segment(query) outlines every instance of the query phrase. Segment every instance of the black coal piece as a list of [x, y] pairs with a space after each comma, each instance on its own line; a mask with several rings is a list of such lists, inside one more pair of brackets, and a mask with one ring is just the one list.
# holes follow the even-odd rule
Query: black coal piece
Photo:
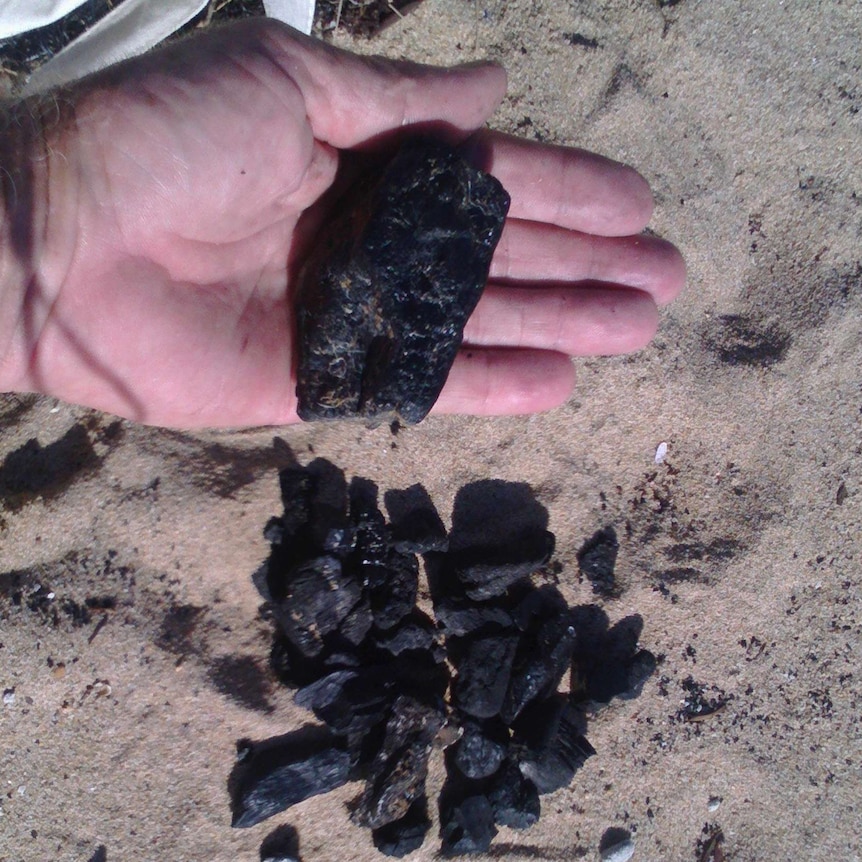
[[356, 822], [374, 829], [379, 828], [405, 817], [414, 802], [425, 796], [425, 784], [432, 742], [442, 727], [446, 717], [441, 704], [433, 706], [408, 696], [399, 696], [393, 704], [382, 744], [370, 767], [365, 789], [359, 805], [354, 814]]
[[399, 656], [403, 653], [416, 651], [425, 653], [438, 663], [445, 659], [445, 650], [439, 640], [437, 631], [432, 620], [421, 611], [414, 609], [409, 616], [405, 617], [396, 627], [375, 634], [373, 641], [375, 647], [394, 656]]
[[310, 797], [331, 791], [347, 782], [350, 774], [350, 756], [336, 737], [318, 728], [306, 728], [259, 743], [242, 740], [237, 745], [238, 759], [230, 779], [233, 818], [232, 827], [250, 827]]
[[438, 622], [448, 637], [458, 637], [471, 634], [486, 633], [507, 629], [511, 631], [513, 621], [510, 613], [500, 606], [490, 603], [476, 603], [469, 601], [461, 601], [456, 598], [443, 598], [435, 604], [435, 615]]
[[513, 744], [519, 750], [518, 761], [522, 773], [535, 784], [541, 794], [549, 793], [569, 785], [575, 773], [595, 751], [583, 734], [584, 723], [583, 715], [565, 696], [559, 695], [532, 705], [519, 718], [514, 728]]
[[294, 699], [297, 704], [310, 710], [336, 734], [346, 737], [362, 736], [384, 720], [394, 697], [393, 690], [394, 680], [386, 666], [364, 666], [356, 669], [337, 670], [303, 688], [296, 692]]
[[415, 605], [418, 594], [419, 582], [419, 572], [418, 561], [414, 555], [401, 553], [394, 549], [388, 549], [385, 565], [378, 570], [376, 583], [368, 587], [369, 602], [374, 623], [380, 629], [392, 628], [409, 615]]
[[495, 775], [488, 795], [494, 814], [495, 822], [499, 825], [517, 829], [528, 829], [538, 821], [540, 814], [540, 802], [538, 789], [532, 781], [524, 776], [516, 761], [510, 758]]
[[477, 780], [489, 777], [498, 771], [508, 752], [510, 736], [509, 728], [498, 719], [481, 721], [464, 716], [460, 722], [462, 732], [452, 751], [451, 762], [466, 778]]
[[526, 706], [537, 699], [547, 697], [555, 693], [566, 671], [570, 669], [576, 641], [576, 634], [569, 612], [565, 611], [542, 622], [536, 632], [529, 631], [522, 636], [513, 665], [509, 685], [500, 713], [503, 720], [511, 726]]
[[307, 657], [316, 657], [323, 649], [326, 636], [337, 631], [350, 615], [355, 615], [346, 628], [353, 634], [364, 626], [362, 637], [371, 625], [370, 610], [366, 607], [363, 614], [361, 585], [353, 575], [344, 571], [340, 559], [331, 555], [325, 555], [302, 562], [295, 567], [288, 578], [283, 598], [273, 604], [273, 613], [284, 633], [294, 646]]
[[418, 562], [414, 554], [400, 552], [391, 546], [388, 527], [377, 503], [378, 489], [374, 483], [357, 477], [351, 481], [349, 492], [350, 519], [353, 525], [354, 546], [346, 563], [357, 575], [365, 588], [374, 623], [378, 628], [389, 629], [410, 613], [417, 599], [419, 573]]
[[493, 808], [487, 796], [479, 792], [461, 796], [461, 792], [466, 792], [462, 787], [452, 788], [444, 787], [440, 800], [440, 831], [443, 853], [448, 856], [486, 852], [497, 833]]
[[264, 530], [264, 536], [271, 544], [270, 558], [253, 580], [266, 601], [278, 602], [283, 598], [296, 566], [317, 557], [331, 555], [341, 559], [352, 549], [355, 539], [352, 528], [347, 519], [347, 490], [343, 471], [324, 459], [315, 459], [307, 467], [293, 466], [280, 470], [279, 477], [284, 512], [280, 517], [270, 519]]
[[426, 836], [431, 827], [431, 820], [429, 816], [427, 798], [423, 796], [413, 802], [404, 817], [373, 830], [372, 836], [375, 847], [383, 854], [400, 858], [420, 848], [424, 842]]
[[442, 389], [462, 339], [464, 325], [480, 298], [508, 209], [509, 197], [498, 181], [468, 164], [457, 152], [438, 140], [420, 138], [407, 141], [376, 176], [367, 177], [345, 197], [318, 236], [299, 277], [296, 310], [299, 338], [298, 415], [307, 420], [356, 416], [400, 419], [411, 425], [426, 417]]
[[[353, 565], [357, 567], [364, 581], [374, 586], [377, 577], [384, 578], [382, 572], [385, 568], [389, 553], [389, 548], [385, 519], [377, 504], [378, 490], [376, 485], [368, 480], [356, 477], [350, 482], [349, 493], [349, 503], [350, 517], [355, 533], [355, 545], [352, 557]], [[381, 574], [377, 575], [377, 570], [381, 570]]]
[[481, 719], [492, 718], [500, 713], [509, 684], [512, 666], [519, 639], [518, 633], [511, 632], [466, 638], [458, 645], [457, 676], [453, 684], [453, 697], [458, 708], [469, 715]]

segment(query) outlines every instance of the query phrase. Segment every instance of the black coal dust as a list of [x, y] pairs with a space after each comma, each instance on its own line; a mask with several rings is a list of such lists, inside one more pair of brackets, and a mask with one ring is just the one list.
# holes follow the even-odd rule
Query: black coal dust
[[402, 419], [408, 425], [424, 419], [439, 396], [462, 340], [464, 326], [481, 296], [509, 205], [509, 197], [497, 179], [473, 167], [445, 143], [426, 137], [407, 141], [379, 171], [368, 173], [345, 197], [319, 235], [300, 274], [296, 305], [299, 336], [298, 415], [306, 420], [359, 416], [371, 419]]
[[[553, 563], [554, 537], [547, 529], [547, 514], [526, 485], [490, 480], [466, 485], [457, 495], [449, 534], [421, 485], [384, 496], [391, 523], [380, 512], [377, 486], [359, 477], [347, 483], [343, 472], [320, 459], [279, 473], [284, 512], [264, 528], [272, 553], [254, 578], [276, 627], [271, 663], [280, 680], [296, 689], [295, 702], [311, 711], [319, 722], [262, 742], [239, 741], [237, 761], [229, 780], [234, 826], [249, 827], [297, 803], [352, 781], [365, 782], [349, 815], [355, 823], [371, 829], [375, 846], [386, 855], [401, 856], [420, 847], [432, 825], [425, 781], [432, 752], [442, 749], [447, 775], [437, 804], [443, 853], [453, 855], [487, 850], [500, 825], [525, 830], [540, 818], [540, 796], [568, 786], [580, 766], [595, 752], [585, 737], [584, 706], [636, 695], [656, 664], [652, 655], [637, 648], [641, 619], [633, 616], [610, 628], [606, 614], [595, 605], [569, 607], [552, 582], [560, 566]], [[419, 609], [420, 569], [418, 555], [422, 555], [433, 615]], [[558, 690], [569, 673], [569, 694]]]

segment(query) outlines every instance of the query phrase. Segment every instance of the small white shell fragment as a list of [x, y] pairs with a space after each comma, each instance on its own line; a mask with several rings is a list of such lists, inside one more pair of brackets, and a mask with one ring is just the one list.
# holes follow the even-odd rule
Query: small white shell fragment
[[6, 689], [3, 693], [3, 702], [4, 706], [10, 707], [14, 705], [16, 697], [15, 694], [14, 689]]
[[106, 680], [95, 680], [92, 690], [96, 698], [110, 696], [112, 693], [112, 685]]
[[655, 453], [654, 460], [656, 464], [661, 464], [665, 459], [667, 455], [668, 450], [668, 446], [667, 442], [663, 441], [658, 444]]
[[627, 839], [610, 847], [604, 849], [600, 854], [602, 862], [627, 862], [633, 855], [635, 848], [634, 842], [629, 839]]
[[721, 806], [722, 798], [718, 796], [710, 796], [708, 800], [707, 807], [709, 812], [714, 812]]

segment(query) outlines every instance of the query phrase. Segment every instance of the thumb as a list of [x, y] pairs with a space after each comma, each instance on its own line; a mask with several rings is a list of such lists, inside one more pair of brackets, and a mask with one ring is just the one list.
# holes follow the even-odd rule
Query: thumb
[[278, 22], [258, 19], [255, 23], [263, 29], [261, 36], [273, 59], [298, 86], [305, 102], [314, 137], [337, 148], [357, 147], [383, 133], [411, 125], [438, 122], [465, 136], [483, 125], [505, 97], [507, 75], [501, 66], [490, 62], [473, 63], [446, 68], [386, 59], [378, 56], [359, 56], [303, 35]]

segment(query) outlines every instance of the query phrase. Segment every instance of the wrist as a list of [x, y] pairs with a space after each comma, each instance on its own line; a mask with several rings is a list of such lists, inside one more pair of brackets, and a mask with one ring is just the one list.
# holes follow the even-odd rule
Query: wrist
[[62, 193], [67, 173], [67, 161], [53, 137], [59, 137], [57, 102], [32, 99], [0, 106], [0, 391], [40, 391], [37, 358], [38, 338], [62, 282], [59, 250], [49, 242], [49, 228], [57, 221], [54, 211], [66, 212], [67, 195]]

